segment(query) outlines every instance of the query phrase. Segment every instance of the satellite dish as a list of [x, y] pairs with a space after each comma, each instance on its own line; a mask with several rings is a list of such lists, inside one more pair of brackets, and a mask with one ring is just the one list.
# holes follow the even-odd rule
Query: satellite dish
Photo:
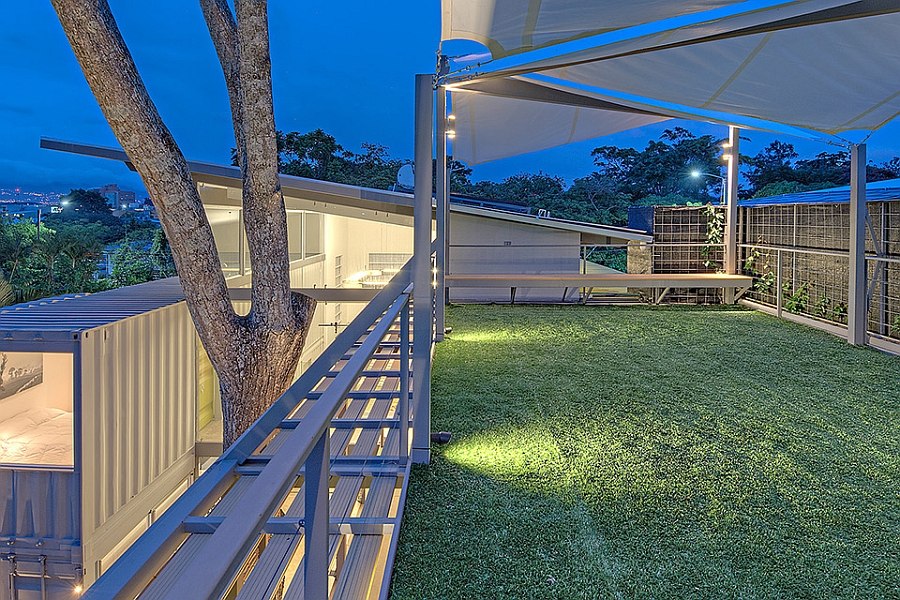
[[401, 190], [409, 191], [413, 191], [415, 187], [415, 175], [414, 166], [411, 164], [404, 164], [398, 171], [397, 176], [396, 187]]

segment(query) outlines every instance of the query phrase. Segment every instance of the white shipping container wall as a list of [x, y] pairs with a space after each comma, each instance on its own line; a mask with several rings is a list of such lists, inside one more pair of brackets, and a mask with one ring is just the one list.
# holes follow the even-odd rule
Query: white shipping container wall
[[82, 427], [83, 537], [86, 581], [90, 582], [101, 571], [98, 561], [112, 551], [120, 540], [153, 515], [154, 510], [193, 472], [196, 425], [196, 334], [185, 303], [174, 305], [85, 332], [82, 341]]
[[71, 540], [80, 538], [80, 517], [75, 473], [68, 470], [52, 470], [1, 468], [0, 473], [0, 537], [19, 540], [33, 539], [35, 543], [39, 540]]
[[[453, 214], [451, 218], [450, 237], [449, 270], [455, 274], [530, 273], [578, 273], [580, 269], [580, 234], [542, 226], [483, 218], [469, 215]], [[451, 301], [510, 302], [510, 288], [469, 288], [453, 287], [450, 292]], [[564, 290], [561, 286], [558, 291], [538, 288], [521, 288], [517, 290], [516, 301], [559, 301]]]

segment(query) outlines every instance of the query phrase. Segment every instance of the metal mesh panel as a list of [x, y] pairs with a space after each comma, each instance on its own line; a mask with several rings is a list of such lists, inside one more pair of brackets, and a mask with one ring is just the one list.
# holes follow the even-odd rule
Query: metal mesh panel
[[[740, 255], [745, 273], [756, 276], [757, 280], [748, 297], [760, 303], [777, 306], [780, 294], [783, 310], [845, 324], [847, 319], [850, 219], [848, 204], [825, 204], [753, 207], [741, 209], [742, 240], [753, 247], [741, 249]], [[868, 330], [878, 334], [900, 339], [900, 263], [867, 260], [869, 288]], [[870, 255], [882, 254], [895, 261], [900, 255], [900, 202], [868, 202], [869, 225], [866, 237], [866, 252]], [[777, 284], [779, 256], [781, 264], [781, 285]]]
[[[656, 207], [654, 214], [654, 242], [652, 264], [654, 273], [709, 273], [721, 270], [724, 262], [724, 248], [721, 243], [707, 245], [710, 224], [709, 207]], [[721, 290], [713, 289], [682, 289], [672, 289], [667, 297], [667, 302], [708, 304], [721, 302]], [[723, 209], [716, 207], [714, 210], [721, 215]]]

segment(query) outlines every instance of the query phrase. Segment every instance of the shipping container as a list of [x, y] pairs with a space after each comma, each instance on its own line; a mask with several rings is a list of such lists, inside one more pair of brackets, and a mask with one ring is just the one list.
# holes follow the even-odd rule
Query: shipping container
[[[210, 385], [209, 374], [198, 372], [203, 354], [176, 278], [96, 294], [46, 300], [0, 309], [0, 545], [0, 599], [72, 598], [104, 572], [193, 480], [198, 465], [197, 446], [200, 414], [207, 428], [215, 417], [214, 393], [198, 394], [198, 385]], [[201, 408], [198, 397], [208, 400]]]

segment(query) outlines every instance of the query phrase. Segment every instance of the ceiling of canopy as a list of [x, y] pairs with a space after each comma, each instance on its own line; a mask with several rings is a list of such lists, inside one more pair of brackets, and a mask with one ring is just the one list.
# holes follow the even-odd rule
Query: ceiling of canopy
[[452, 107], [458, 118], [454, 157], [474, 164], [608, 134], [674, 117], [687, 118], [833, 140], [873, 131], [900, 115], [900, 0], [697, 1], [649, 0], [625, 3], [608, 0], [444, 0], [444, 34], [473, 39], [480, 36], [495, 57], [492, 61], [451, 73], [443, 81], [452, 92]]

